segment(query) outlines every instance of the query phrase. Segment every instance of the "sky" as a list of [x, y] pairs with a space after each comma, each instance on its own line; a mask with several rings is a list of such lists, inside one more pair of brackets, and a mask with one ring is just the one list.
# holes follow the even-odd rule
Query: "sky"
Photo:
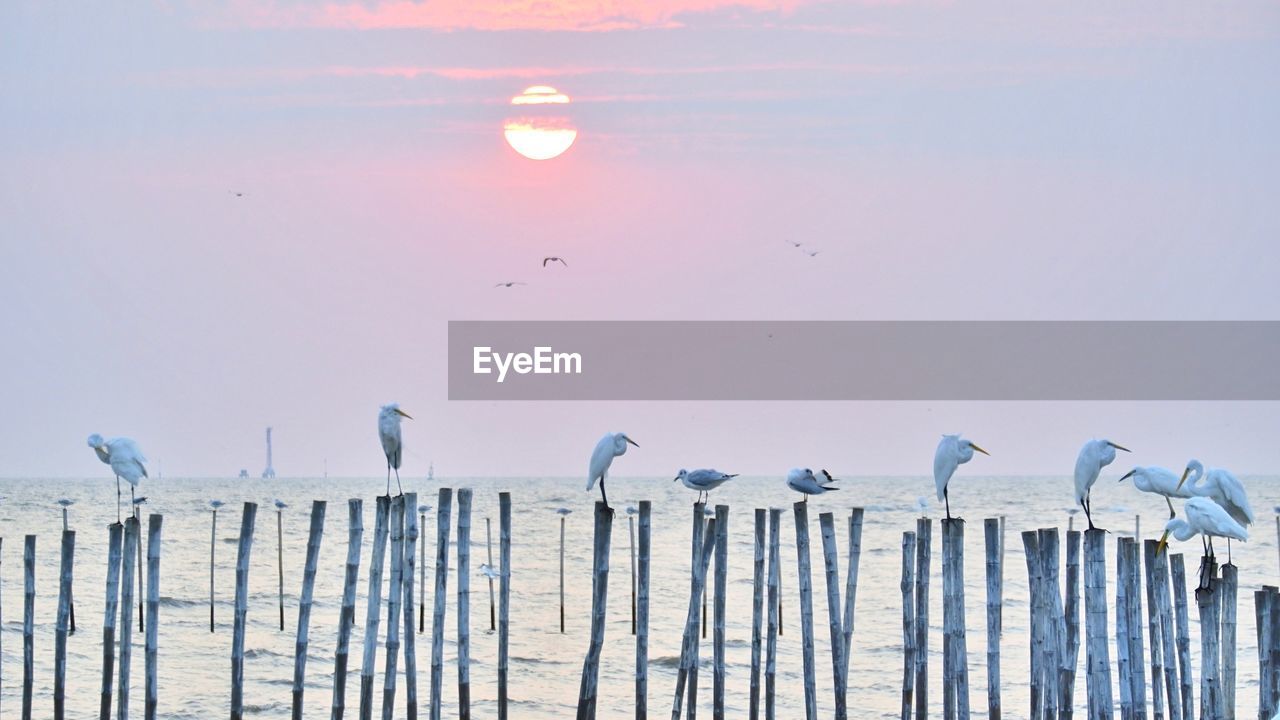
[[[17, 0], [0, 4], [0, 337], [0, 476], [90, 476], [105, 472], [83, 440], [91, 432], [135, 437], [166, 476], [221, 476], [262, 470], [262, 428], [273, 424], [281, 475], [378, 476], [385, 466], [374, 428], [378, 405], [395, 399], [408, 410], [404, 474], [523, 476], [583, 474], [592, 445], [605, 430], [625, 430], [642, 445], [616, 464], [618, 475], [664, 475], [686, 466], [779, 476], [791, 465], [830, 466], [845, 474], [928, 474], [938, 434], [965, 431], [993, 453], [983, 473], [1068, 473], [1083, 440], [1105, 435], [1135, 449], [1135, 462], [1179, 466], [1190, 455], [1244, 472], [1280, 472], [1273, 444], [1280, 403], [449, 403], [445, 381], [446, 321], [463, 319], [1280, 319], [1280, 205], [1273, 200], [1280, 183], [1280, 5], [1270, 2], [823, 2], [755, 0], [364, 2], [151, 2], [63, 5]], [[538, 163], [517, 155], [501, 137], [512, 97], [533, 84], [549, 84], [573, 99], [565, 109], [579, 136], [565, 155]], [[543, 255], [564, 256], [569, 267], [540, 267]]]

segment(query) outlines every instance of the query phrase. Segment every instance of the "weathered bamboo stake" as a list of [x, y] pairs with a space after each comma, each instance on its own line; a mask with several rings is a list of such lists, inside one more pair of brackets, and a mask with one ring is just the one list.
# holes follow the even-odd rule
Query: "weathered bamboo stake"
[[1220, 593], [1221, 616], [1221, 668], [1224, 717], [1228, 720], [1235, 720], [1236, 712], [1236, 688], [1237, 670], [1236, 666], [1237, 636], [1238, 571], [1235, 565], [1229, 563], [1221, 567], [1221, 579], [1216, 592]]
[[864, 514], [864, 508], [853, 508], [849, 517], [848, 526], [849, 557], [844, 600], [843, 627], [843, 654], [844, 666], [841, 673], [845, 679], [845, 692], [847, 705], [848, 685], [847, 680], [851, 656], [861, 551], [861, 542]]
[[31, 720], [34, 671], [34, 615], [35, 593], [35, 557], [36, 535], [26, 535], [24, 539], [24, 608], [23, 631], [23, 663], [22, 716], [23, 720]]
[[749, 682], [749, 720], [758, 720], [760, 713], [760, 680], [762, 652], [762, 627], [764, 618], [765, 554], [767, 515], [764, 508], [756, 508], [754, 515], [752, 634], [751, 647], [751, 666]]
[[915, 648], [916, 668], [913, 692], [916, 705], [916, 720], [928, 720], [929, 715], [928, 700], [929, 608], [929, 594], [932, 522], [929, 518], [918, 518], [917, 522], [916, 535], [916, 580], [915, 603], [916, 641]]
[[[999, 541], [999, 520], [995, 518], [985, 518], [984, 523], [986, 594], [987, 651], [987, 681], [988, 715], [989, 720], [1001, 720], [1000, 659], [999, 628], [1000, 614], [999, 610], [1002, 603], [1002, 574], [1000, 570]], [[905, 539], [904, 533], [904, 573], [906, 572]], [[904, 613], [907, 599], [904, 578]], [[906, 716], [906, 703], [904, 698], [904, 720]], [[904, 627], [907, 622], [904, 615]]]
[[390, 506], [390, 496], [380, 496], [376, 498], [375, 522], [368, 583], [366, 617], [361, 674], [360, 679], [359, 712], [359, 720], [372, 720], [373, 687], [382, 593], [382, 578], [387, 541]]
[[1207, 556], [1202, 559], [1200, 584], [1195, 593], [1199, 612], [1201, 647], [1201, 711], [1200, 716], [1202, 720], [1221, 720], [1224, 715], [1220, 668], [1221, 649], [1220, 644], [1220, 617], [1218, 599], [1217, 563], [1213, 558]]
[[717, 505], [715, 509], [716, 529], [713, 617], [714, 627], [713, 636], [713, 720], [723, 720], [725, 709], [725, 631], [728, 552], [728, 529], [729, 507], [725, 505]]
[[278, 570], [278, 603], [279, 629], [282, 633], [285, 628], [284, 594], [283, 591], [284, 585], [283, 562], [283, 528], [282, 515], [283, 507], [277, 503], [277, 548]]
[[132, 614], [132, 606], [134, 594], [134, 577], [137, 549], [139, 542], [139, 522], [136, 515], [125, 520], [121, 598], [120, 639], [119, 651], [117, 697], [117, 719], [128, 720], [131, 672], [132, 638], [133, 619]]
[[[68, 601], [69, 605], [69, 634], [74, 635], [76, 631], [75, 604], [73, 592], [70, 592]], [[68, 508], [65, 504], [62, 508], [63, 528], [64, 531], [69, 530], [69, 513]]]
[[1147, 611], [1147, 627], [1152, 689], [1152, 720], [1164, 720], [1165, 715], [1162, 689], [1163, 669], [1160, 642], [1160, 623], [1159, 609], [1156, 598], [1155, 567], [1155, 558], [1158, 542], [1145, 539], [1142, 543], [1143, 567], [1145, 582], [1145, 599]]
[[803, 674], [806, 716], [807, 720], [815, 720], [818, 716], [816, 690], [815, 650], [813, 633], [812, 582], [810, 566], [810, 547], [807, 514], [807, 502], [803, 501], [793, 504], [796, 532], [798, 582], [801, 624], [803, 661]]
[[696, 566], [701, 557], [701, 549], [704, 539], [703, 534], [707, 525], [705, 515], [705, 504], [696, 502], [693, 507], [694, 518], [691, 542], [691, 599], [696, 594], [698, 603], [701, 609], [701, 615], [695, 619], [692, 635], [690, 639], [692, 664], [687, 667], [686, 713], [691, 720], [696, 720], [697, 710], [697, 695], [700, 664], [700, 636], [701, 628], [705, 627], [705, 576], [701, 590], [696, 589], [696, 581], [693, 575], [692, 568]]
[[143, 579], [144, 566], [143, 559], [143, 544], [141, 536], [140, 513], [141, 506], [139, 502], [135, 501], [133, 510], [135, 519], [139, 521], [139, 536], [136, 551], [137, 582], [138, 614], [138, 628], [140, 633], [145, 633], [144, 605], [145, 589]]
[[566, 515], [562, 514], [560, 518], [560, 536], [559, 559], [559, 600], [560, 622], [560, 630], [561, 634], [565, 634], [565, 537]]
[[426, 546], [426, 531], [425, 522], [427, 506], [418, 505], [421, 536], [421, 541], [419, 545], [419, 595], [418, 618], [418, 633], [425, 633], [425, 594], [426, 584], [425, 580], [426, 566], [425, 556]]
[[[1183, 720], [1174, 637], [1173, 611], [1169, 583], [1168, 556], [1166, 552], [1154, 553], [1153, 563], [1154, 595], [1159, 621], [1160, 645], [1162, 653], [1161, 663], [1163, 668], [1163, 677], [1168, 720]], [[1153, 685], [1158, 682], [1153, 676]], [[1145, 542], [1158, 544], [1157, 541]]]
[[123, 526], [119, 522], [109, 526], [109, 545], [103, 632], [103, 673], [99, 716], [100, 720], [109, 720], [111, 716], [113, 693], [113, 679], [116, 645], [115, 641], [121, 564]]
[[[916, 633], [914, 612], [915, 608], [914, 592], [915, 586], [914, 570], [915, 566], [915, 551], [916, 537], [914, 531], [904, 531], [902, 538], [902, 568], [900, 586], [902, 597], [903, 625], [903, 646], [904, 650], [902, 691], [900, 720], [911, 720], [913, 708], [913, 691], [915, 672]], [[994, 720], [998, 720], [998, 716], [992, 716]]]
[[1064, 616], [1059, 577], [1060, 565], [1059, 536], [1056, 528], [1038, 530], [1038, 543], [1042, 554], [1043, 576], [1042, 592], [1044, 596], [1043, 605], [1045, 611], [1044, 624], [1045, 655], [1043, 668], [1046, 677], [1045, 690], [1045, 705], [1047, 716], [1057, 719], [1060, 709], [1062, 675], [1065, 663]]
[[1044, 656], [1046, 611], [1044, 607], [1043, 576], [1044, 568], [1039, 547], [1039, 534], [1034, 531], [1025, 531], [1021, 533], [1028, 575], [1029, 607], [1029, 666], [1030, 672], [1029, 693], [1030, 707], [1028, 717], [1034, 720], [1042, 720], [1046, 714]]
[[[490, 632], [496, 631], [495, 591], [493, 577], [487, 577], [490, 603]], [[490, 568], [494, 568], [493, 561], [492, 547], [491, 524], [490, 517], [485, 516], [486, 540], [487, 563]]]
[[1130, 539], [1124, 544], [1129, 557], [1126, 578], [1129, 584], [1128, 594], [1128, 603], [1129, 619], [1127, 624], [1129, 632], [1131, 678], [1133, 685], [1131, 693], [1133, 698], [1135, 717], [1145, 719], [1147, 715], [1146, 702], [1146, 676], [1143, 660], [1145, 652], [1142, 630], [1141, 571], [1141, 560], [1138, 540]]
[[[509, 616], [510, 596], [512, 509], [510, 492], [499, 492], [500, 532], [500, 559], [498, 643], [498, 720], [508, 720], [509, 629]], [[647, 507], [642, 502], [642, 510], [647, 513]], [[408, 720], [415, 720], [412, 714]]]
[[314, 587], [323, 532], [326, 507], [326, 502], [317, 500], [312, 503], [311, 517], [298, 615], [298, 622], [295, 645], [295, 654], [292, 696], [292, 720], [301, 720], [303, 713], [303, 698], [305, 687], [305, 673], [309, 640], [309, 623], [313, 605]]
[[145, 666], [144, 709], [145, 720], [156, 720], [158, 705], [158, 617], [160, 602], [159, 586], [162, 516], [154, 513], [149, 515], [147, 550], [147, 582], [146, 589], [147, 621], [145, 635], [144, 662]]
[[414, 628], [415, 547], [419, 542], [420, 536], [419, 517], [415, 511], [417, 507], [417, 492], [405, 493], [405, 544], [403, 562], [404, 566], [402, 578], [403, 588], [403, 606], [402, 604], [404, 665], [406, 700], [406, 715], [409, 720], [416, 720], [418, 713], [417, 684], [416, 643]]
[[470, 538], [471, 522], [472, 490], [468, 488], [460, 488], [458, 493], [457, 540], [457, 652], [459, 720], [469, 720], [470, 714], [470, 559], [471, 542]]
[[628, 508], [629, 547], [631, 564], [631, 634], [636, 636], [637, 626], [637, 597], [636, 556], [634, 515], [630, 512], [633, 508]]
[[212, 507], [211, 535], [210, 552], [209, 575], [209, 629], [212, 634], [215, 630], [215, 568], [216, 544], [217, 507]]
[[577, 711], [577, 720], [595, 720], [598, 695], [598, 681], [600, 657], [604, 642], [607, 613], [607, 597], [613, 511], [602, 502], [596, 502], [593, 563], [593, 592], [591, 620], [591, 640], [584, 662]]
[[387, 627], [385, 641], [384, 676], [383, 696], [381, 709], [383, 720], [392, 720], [396, 692], [398, 660], [401, 651], [400, 644], [401, 609], [404, 589], [403, 581], [404, 555], [405, 495], [401, 494], [391, 500], [389, 537], [390, 551], [390, 579], [387, 597]]
[[[3, 537], [0, 535], [0, 629], [3, 629], [3, 579], [2, 564], [3, 555], [2, 551], [3, 541]], [[0, 688], [3, 688], [3, 663], [0, 661]], [[3, 632], [0, 632], [0, 658], [3, 658], [3, 639], [2, 641]], [[2, 696], [3, 692], [0, 692], [0, 696]]]
[[1085, 575], [1084, 579], [1088, 715], [1089, 720], [1108, 720], [1113, 717], [1113, 704], [1108, 643], [1105, 548], [1106, 532], [1100, 529], [1085, 530], [1084, 541]]
[[[1001, 582], [1003, 585], [1003, 577], [1005, 553], [1005, 540], [1006, 516], [1003, 515], [999, 517], [999, 531], [1000, 535], [999, 544]], [[1000, 609], [1000, 632], [1003, 633], [1003, 603]]]
[[847, 718], [843, 634], [839, 580], [839, 570], [833, 513], [820, 513], [820, 534], [823, 552], [825, 581], [828, 611], [833, 679], [833, 697], [835, 708], [835, 719], [840, 720]]
[[1196, 716], [1195, 712], [1193, 671], [1191, 663], [1189, 627], [1189, 614], [1186, 590], [1187, 587], [1184, 560], [1182, 553], [1170, 554], [1170, 566], [1176, 615], [1176, 638], [1182, 707], [1181, 712], [1183, 720], [1193, 720]]
[[1280, 710], [1280, 590], [1273, 586], [1268, 586], [1268, 591], [1271, 596], [1270, 613], [1271, 640], [1270, 645], [1270, 681], [1272, 709], [1273, 713]]
[[1271, 675], [1269, 647], [1272, 641], [1271, 635], [1269, 602], [1270, 596], [1269, 590], [1265, 587], [1254, 592], [1255, 606], [1255, 623], [1258, 653], [1259, 681], [1259, 705], [1258, 716], [1259, 720], [1268, 720], [1274, 713], [1275, 708], [1271, 708], [1271, 694], [1268, 684]]
[[54, 683], [53, 690], [54, 714], [55, 720], [62, 720], [65, 716], [66, 654], [70, 612], [70, 601], [75, 543], [75, 533], [64, 528], [61, 540], [60, 582], [55, 637]]
[[1065, 668], [1063, 676], [1062, 699], [1060, 706], [1065, 720], [1071, 720], [1074, 716], [1074, 702], [1080, 643], [1080, 621], [1081, 535], [1079, 531], [1072, 530], [1067, 533], [1066, 587], [1065, 596], [1064, 619], [1066, 637], [1065, 652]]
[[[244, 650], [246, 630], [249, 568], [257, 505], [251, 502], [244, 502], [238, 547], [235, 580], [233, 635], [231, 655], [231, 679], [230, 712], [231, 720], [243, 720], [244, 712]], [[121, 673], [126, 673], [122, 656]]]
[[[693, 689], [687, 685], [691, 668], [696, 666], [697, 660], [694, 654], [699, 620], [700, 597], [705, 588], [706, 574], [709, 567], [715, 540], [715, 520], [705, 521], [701, 511], [701, 503], [696, 503], [694, 512], [695, 534], [702, 541], [698, 556], [691, 568], [691, 589], [684, 630], [682, 637], [682, 644], [672, 711], [672, 720], [679, 720], [685, 700], [686, 690]], [[701, 526], [705, 523], [705, 531]], [[772, 699], [767, 696], [765, 701]], [[770, 679], [766, 673], [766, 680]]]
[[333, 686], [331, 720], [342, 720], [345, 710], [345, 694], [348, 669], [350, 637], [355, 620], [356, 587], [358, 580], [363, 531], [362, 516], [362, 499], [353, 498], [348, 500], [349, 520], [348, 550], [345, 567], [344, 586], [339, 621], [339, 629], [335, 657], [334, 685]]
[[[944, 717], [968, 720], [970, 712], [968, 678], [963, 566], [964, 560], [964, 520], [957, 518], [942, 520], [943, 544], [944, 617], [945, 658], [950, 656], [949, 669], [944, 671]], [[945, 708], [949, 703], [950, 714]]]
[[1134, 707], [1133, 686], [1128, 625], [1130, 619], [1128, 591], [1130, 586], [1127, 575], [1130, 569], [1127, 548], [1130, 538], [1119, 537], [1116, 542], [1116, 575], [1115, 634], [1121, 720], [1134, 720]]
[[775, 720], [776, 654], [776, 650], [779, 625], [780, 529], [781, 508], [769, 508], [769, 540], [767, 582], [766, 641], [764, 677], [765, 695], [764, 703], [766, 720]]
[[431, 685], [430, 720], [440, 720], [443, 671], [444, 626], [446, 609], [450, 526], [452, 499], [452, 488], [440, 488], [437, 505], [437, 533], [432, 628]]

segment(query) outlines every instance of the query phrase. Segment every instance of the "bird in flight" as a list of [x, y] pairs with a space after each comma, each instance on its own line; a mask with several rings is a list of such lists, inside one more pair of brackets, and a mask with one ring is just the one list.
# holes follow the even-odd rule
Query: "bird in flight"
[[803, 244], [801, 242], [788, 239], [786, 239], [785, 242], [795, 248], [800, 248]]
[[244, 197], [245, 193], [241, 191], [228, 190], [228, 192], [237, 198]]
[[818, 250], [814, 250], [810, 251], [806, 251], [809, 257], [815, 257], [821, 252]]
[[567, 262], [563, 258], [556, 256], [549, 256], [543, 258], [542, 265], [545, 268], [550, 262], [558, 262], [567, 267]]
[[511, 281], [507, 282], [500, 282], [494, 285], [495, 288], [502, 287], [510, 288], [516, 285], [526, 285], [527, 283], [516, 281]]

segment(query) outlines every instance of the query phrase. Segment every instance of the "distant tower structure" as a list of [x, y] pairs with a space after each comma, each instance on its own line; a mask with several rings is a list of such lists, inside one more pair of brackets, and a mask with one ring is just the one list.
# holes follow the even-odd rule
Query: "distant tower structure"
[[273, 466], [272, 447], [272, 427], [266, 427], [266, 467], [261, 475], [262, 479], [272, 479], [276, 477], [276, 473]]

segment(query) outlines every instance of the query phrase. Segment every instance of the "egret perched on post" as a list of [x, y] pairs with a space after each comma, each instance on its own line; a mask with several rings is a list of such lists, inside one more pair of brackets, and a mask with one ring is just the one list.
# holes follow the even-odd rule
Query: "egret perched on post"
[[398, 473], [401, 463], [402, 455], [401, 418], [414, 419], [400, 408], [396, 402], [381, 406], [378, 419], [378, 429], [381, 442], [387, 461], [387, 495], [389, 496], [390, 481], [392, 470], [395, 470], [398, 490], [403, 494]]
[[599, 480], [604, 508], [612, 513], [612, 509], [608, 503], [605, 488], [605, 481], [609, 469], [614, 458], [625, 454], [628, 444], [640, 447], [624, 433], [607, 433], [597, 442], [590, 459], [586, 490], [591, 491]]
[[1165, 531], [1157, 546], [1157, 552], [1162, 552], [1171, 533], [1178, 541], [1185, 541], [1197, 534], [1201, 535], [1205, 553], [1208, 557], [1213, 557], [1212, 538], [1217, 537], [1247, 541], [1248, 537], [1246, 529], [1232, 518], [1228, 512], [1211, 499], [1203, 497], [1193, 497], [1186, 500], [1184, 507], [1185, 519], [1176, 517], [1168, 521]]
[[134, 498], [134, 490], [142, 478], [147, 477], [145, 465], [146, 459], [137, 443], [132, 438], [120, 437], [107, 440], [97, 433], [88, 436], [87, 445], [92, 448], [103, 463], [110, 465], [116, 478], [117, 488], [118, 525], [121, 521], [121, 501], [120, 478], [125, 479], [131, 486], [131, 498]]
[[[1209, 498], [1221, 507], [1241, 526], [1247, 528], [1255, 522], [1255, 517], [1243, 485], [1234, 474], [1224, 468], [1210, 468], [1206, 470], [1200, 461], [1191, 458], [1184, 470], [1183, 477], [1180, 482], [1185, 484], [1191, 494], [1195, 496]], [[1228, 537], [1228, 550], [1230, 563], [1230, 537]]]
[[1097, 480], [1102, 468], [1112, 463], [1116, 457], [1116, 450], [1130, 452], [1128, 449], [1106, 439], [1094, 439], [1085, 443], [1081, 449], [1077, 458], [1074, 473], [1075, 501], [1084, 511], [1088, 521], [1089, 529], [1095, 529], [1091, 516], [1091, 489]]
[[[681, 481], [685, 487], [698, 491], [699, 495], [697, 502], [703, 502], [703, 494], [707, 494], [727, 481], [737, 476], [737, 474], [727, 474], [711, 469], [697, 469], [691, 472], [681, 468], [673, 481]], [[628, 508], [629, 513], [633, 508]]]
[[788, 487], [804, 495], [803, 502], [807, 502], [809, 496], [823, 494], [829, 491], [835, 491], [840, 489], [830, 484], [837, 481], [826, 470], [822, 470], [825, 480], [819, 481], [810, 468], [792, 468], [788, 473], [786, 483]]
[[989, 453], [969, 440], [962, 438], [959, 434], [943, 435], [935, 452], [934, 465], [934, 475], [937, 494], [937, 499], [945, 500], [947, 519], [950, 519], [948, 487], [949, 482], [959, 465], [969, 462], [973, 457], [975, 451], [989, 456]]
[[1143, 492], [1147, 492], [1165, 497], [1169, 510], [1169, 517], [1173, 519], [1176, 515], [1170, 498], [1188, 498], [1192, 496], [1188, 490], [1182, 488], [1178, 475], [1166, 468], [1155, 466], [1140, 466], [1134, 468], [1119, 479], [1120, 483], [1132, 477], [1134, 487]]

